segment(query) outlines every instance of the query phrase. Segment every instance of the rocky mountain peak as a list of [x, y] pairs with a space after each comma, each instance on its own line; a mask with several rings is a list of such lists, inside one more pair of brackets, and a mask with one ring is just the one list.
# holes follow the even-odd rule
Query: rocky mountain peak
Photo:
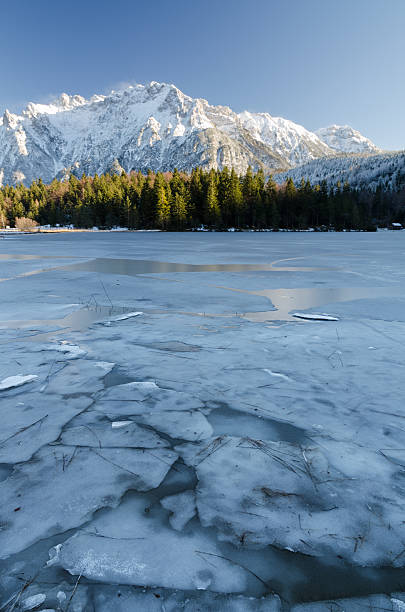
[[108, 171], [116, 161], [123, 170], [162, 171], [177, 169], [187, 171], [196, 166], [221, 168], [227, 165], [242, 173], [249, 165], [270, 172], [283, 170], [320, 158], [336, 155], [336, 139], [357, 147], [366, 140], [357, 132], [346, 136], [340, 131], [316, 134], [291, 121], [265, 113], [242, 112], [238, 114], [226, 106], [212, 106], [204, 99], [193, 99], [172, 84], [153, 81], [144, 85], [136, 84], [107, 95], [94, 95], [90, 99], [65, 93], [49, 104], [30, 103], [20, 116], [6, 111], [0, 124], [0, 168], [5, 182], [15, 183], [17, 177], [27, 183], [39, 177], [48, 182], [68, 168], [77, 173], [99, 174]]

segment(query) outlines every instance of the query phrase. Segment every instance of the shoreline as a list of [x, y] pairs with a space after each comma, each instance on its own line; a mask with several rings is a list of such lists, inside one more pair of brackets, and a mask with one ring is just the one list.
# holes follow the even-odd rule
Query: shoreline
[[177, 233], [269, 233], [320, 233], [324, 234], [333, 233], [373, 233], [389, 231], [403, 231], [404, 228], [394, 230], [390, 228], [376, 228], [375, 230], [351, 229], [336, 230], [332, 229], [323, 230], [311, 228], [307, 229], [285, 229], [283, 228], [276, 230], [268, 228], [258, 229], [243, 229], [237, 230], [233, 228], [224, 229], [200, 230], [201, 229], [182, 230], [138, 229], [98, 229], [96, 230], [88, 228], [55, 228], [36, 230], [19, 230], [12, 228], [0, 230], [0, 238], [5, 236], [22, 235], [54, 234], [57, 233], [112, 233], [116, 234], [139, 233], [164, 233], [168, 234]]

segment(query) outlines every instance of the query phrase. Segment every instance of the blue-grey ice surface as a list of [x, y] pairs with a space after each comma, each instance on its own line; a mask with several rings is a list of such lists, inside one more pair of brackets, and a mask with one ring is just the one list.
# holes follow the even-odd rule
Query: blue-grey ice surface
[[231, 234], [97, 233], [18, 236], [0, 241], [0, 414], [0, 610], [121, 611], [282, 611], [303, 612], [405, 610], [405, 406], [405, 232], [379, 232], [375, 234], [253, 233]]

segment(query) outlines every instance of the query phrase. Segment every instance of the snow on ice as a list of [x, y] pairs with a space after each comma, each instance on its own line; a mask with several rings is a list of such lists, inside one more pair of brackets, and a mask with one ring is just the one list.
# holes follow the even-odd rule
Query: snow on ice
[[0, 391], [2, 391], [17, 387], [33, 381], [39, 377], [36, 375], [13, 375], [15, 376], [10, 376], [0, 381]]

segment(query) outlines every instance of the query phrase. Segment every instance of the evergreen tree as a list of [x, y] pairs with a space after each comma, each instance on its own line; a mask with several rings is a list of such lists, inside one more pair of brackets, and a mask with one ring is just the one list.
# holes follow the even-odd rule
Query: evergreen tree
[[156, 227], [161, 229], [165, 229], [169, 228], [171, 211], [170, 204], [169, 200], [167, 196], [167, 190], [165, 181], [162, 174], [158, 173], [155, 180], [154, 187], [154, 192], [156, 211]]
[[209, 174], [208, 180], [208, 184], [206, 202], [206, 207], [208, 220], [208, 224], [212, 226], [218, 226], [220, 223], [220, 211], [218, 199], [217, 177], [215, 171], [211, 170]]
[[231, 224], [237, 227], [241, 227], [242, 217], [243, 197], [241, 185], [240, 180], [236, 173], [232, 167], [230, 178], [230, 205], [229, 203]]
[[234, 169], [212, 170], [206, 171], [198, 167], [188, 175], [177, 171], [156, 174], [150, 171], [145, 177], [141, 172], [87, 176], [83, 174], [80, 179], [72, 174], [67, 181], [54, 180], [47, 186], [41, 180], [35, 181], [28, 187], [22, 184], [14, 186], [6, 185], [0, 188], [0, 225], [13, 225], [16, 217], [27, 217], [42, 224], [73, 224], [79, 227], [110, 227], [117, 224], [131, 228], [154, 228], [183, 230], [195, 227], [203, 223], [215, 228], [240, 227], [264, 227], [302, 229], [307, 227], [343, 229], [362, 229], [397, 221], [405, 223], [405, 173], [396, 175], [394, 188], [388, 191], [380, 185], [375, 192], [365, 189], [361, 191], [352, 189], [347, 183], [328, 187], [325, 181], [314, 185], [304, 178], [297, 188], [290, 177], [283, 186], [278, 187], [271, 175], [266, 182], [263, 171], [259, 169], [254, 175], [250, 167], [240, 178]]
[[255, 186], [252, 169], [249, 165], [247, 171], [243, 178], [242, 186], [242, 190], [244, 207], [244, 223], [251, 227], [253, 223], [255, 215], [254, 213], [255, 199]]
[[185, 199], [181, 193], [177, 192], [172, 197], [171, 216], [172, 228], [178, 231], [183, 230], [185, 226], [187, 218], [187, 204]]

